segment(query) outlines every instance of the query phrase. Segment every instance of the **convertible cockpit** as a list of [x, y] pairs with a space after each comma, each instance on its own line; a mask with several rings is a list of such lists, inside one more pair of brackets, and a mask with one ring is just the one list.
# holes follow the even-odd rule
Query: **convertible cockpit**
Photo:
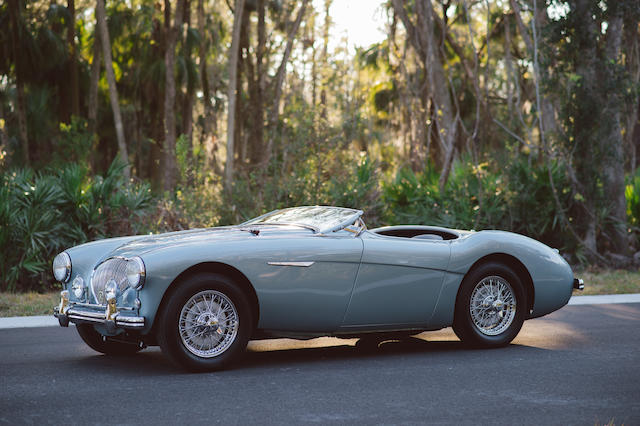
[[414, 239], [437, 240], [453, 240], [461, 237], [462, 233], [454, 230], [431, 226], [399, 225], [401, 226], [389, 226], [372, 229], [371, 232], [381, 235], [395, 237]]

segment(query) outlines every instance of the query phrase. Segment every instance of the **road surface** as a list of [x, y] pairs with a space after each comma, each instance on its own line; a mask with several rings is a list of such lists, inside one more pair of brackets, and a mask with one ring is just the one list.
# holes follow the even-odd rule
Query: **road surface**
[[424, 334], [405, 342], [387, 342], [371, 353], [353, 346], [356, 341], [326, 338], [303, 341], [284, 340], [251, 342], [248, 353], [234, 369], [217, 373], [189, 374], [173, 368], [156, 348], [149, 348], [134, 356], [115, 358], [97, 354], [83, 344], [73, 326], [0, 330], [0, 424], [181, 424], [450, 424], [640, 424], [640, 304], [567, 306], [548, 316], [526, 322], [517, 339], [506, 348], [491, 350], [466, 350], [449, 329]]

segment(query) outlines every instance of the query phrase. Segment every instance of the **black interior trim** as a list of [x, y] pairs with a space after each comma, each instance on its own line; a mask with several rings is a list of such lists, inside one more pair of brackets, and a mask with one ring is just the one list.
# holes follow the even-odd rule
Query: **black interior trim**
[[411, 238], [417, 237], [425, 235], [424, 239], [428, 239], [427, 235], [432, 235], [442, 237], [440, 238], [444, 240], [448, 240], [457, 239], [458, 235], [444, 231], [437, 230], [413, 229], [389, 229], [387, 230], [373, 231], [380, 235], [392, 236], [396, 237]]

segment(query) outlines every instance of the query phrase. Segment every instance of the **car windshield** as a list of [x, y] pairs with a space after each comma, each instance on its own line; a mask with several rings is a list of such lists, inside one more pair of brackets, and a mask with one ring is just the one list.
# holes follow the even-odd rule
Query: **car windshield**
[[242, 225], [257, 224], [295, 224], [310, 227], [319, 232], [325, 233], [335, 231], [353, 223], [362, 215], [362, 211], [358, 210], [345, 208], [324, 206], [305, 206], [273, 211], [264, 215], [246, 222]]

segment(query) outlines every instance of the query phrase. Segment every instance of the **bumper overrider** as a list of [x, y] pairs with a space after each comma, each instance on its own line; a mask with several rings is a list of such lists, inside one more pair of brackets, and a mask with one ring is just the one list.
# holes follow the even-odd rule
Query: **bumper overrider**
[[78, 323], [88, 323], [104, 325], [109, 332], [114, 332], [118, 329], [126, 329], [133, 330], [145, 328], [145, 317], [127, 315], [125, 308], [120, 308], [116, 306], [116, 300], [112, 298], [108, 300], [106, 305], [70, 302], [68, 290], [61, 291], [61, 300], [59, 306], [54, 307], [54, 315], [58, 320], [60, 325], [64, 327], [68, 326], [69, 322]]

